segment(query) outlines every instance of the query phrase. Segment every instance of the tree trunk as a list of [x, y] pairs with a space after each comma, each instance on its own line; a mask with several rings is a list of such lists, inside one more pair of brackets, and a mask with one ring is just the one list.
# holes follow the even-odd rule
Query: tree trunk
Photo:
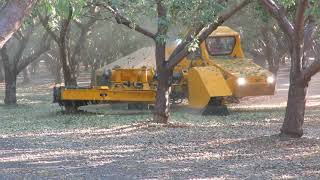
[[157, 90], [156, 101], [154, 111], [154, 115], [153, 119], [155, 123], [164, 123], [164, 124], [168, 123], [168, 122], [170, 115], [170, 102], [171, 84], [172, 70], [169, 70], [163, 67], [158, 70], [158, 85]]
[[16, 83], [17, 75], [14, 70], [10, 70], [9, 68], [7, 69], [5, 69], [5, 96], [4, 103], [7, 105], [16, 105], [17, 101], [16, 96]]
[[277, 66], [275, 62], [274, 57], [273, 47], [271, 47], [275, 44], [272, 44], [271, 38], [270, 36], [269, 29], [266, 25], [264, 28], [263, 26], [261, 30], [262, 34], [263, 40], [265, 44], [264, 53], [266, 59], [268, 64], [268, 70], [274, 74], [276, 75], [276, 74], [278, 70]]
[[62, 26], [60, 32], [60, 36], [58, 45], [59, 47], [60, 58], [64, 76], [65, 86], [68, 87], [75, 87], [77, 86], [77, 82], [76, 65], [72, 60], [71, 54], [70, 51], [70, 25], [72, 17], [73, 11], [71, 4], [69, 4], [69, 14], [67, 19], [62, 20]]
[[31, 71], [30, 71], [33, 77], [37, 72], [39, 67], [39, 62], [35, 61], [36, 62], [32, 62], [31, 65]]
[[95, 71], [97, 71], [93, 68], [95, 67], [91, 67], [90, 80], [91, 78], [91, 87], [95, 86], [96, 84], [96, 76], [95, 78], [96, 74]]
[[4, 71], [2, 62], [0, 59], [0, 84], [2, 81], [3, 83], [5, 79], [4, 76]]
[[307, 85], [305, 85], [291, 84], [289, 88], [288, 100], [287, 105], [286, 113], [283, 125], [282, 124], [281, 133], [283, 135], [287, 135], [291, 137], [300, 137], [303, 135], [303, 131], [302, 127], [304, 122], [305, 107], [306, 103]]
[[87, 72], [89, 71], [89, 65], [88, 60], [84, 60], [83, 63], [84, 67], [84, 71]]
[[68, 55], [69, 53], [67, 48], [64, 47], [66, 46], [61, 46], [59, 47], [61, 62], [64, 76], [65, 86], [74, 87], [78, 86], [77, 85], [77, 81], [76, 72], [75, 73], [72, 67], [72, 63], [70, 61], [70, 56]]
[[289, 46], [291, 58], [290, 80], [290, 84], [289, 88], [287, 105], [285, 118], [281, 130], [281, 135], [296, 138], [301, 137], [303, 134], [302, 126], [304, 121], [305, 108], [306, 102], [306, 97], [309, 80], [306, 80], [302, 83], [297, 81], [302, 77], [302, 69], [303, 65], [302, 64], [304, 56], [302, 52], [303, 52], [303, 48], [299, 44], [298, 38], [294, 38]]
[[101, 67], [101, 61], [96, 59], [92, 60], [95, 62], [91, 63], [91, 86], [93, 86], [97, 84], [96, 79], [96, 70]]
[[4, 68], [5, 76], [5, 96], [4, 103], [7, 105], [16, 105], [16, 87], [17, 71], [14, 65], [13, 67], [12, 64], [10, 62], [9, 55], [8, 57], [7, 48], [5, 44], [0, 51], [1, 52], [1, 56]]
[[62, 83], [61, 72], [61, 66], [59, 65], [57, 65], [56, 70], [54, 73], [55, 79], [55, 84], [61, 84]]
[[27, 84], [30, 83], [30, 79], [28, 71], [28, 68], [25, 68], [23, 71], [23, 84]]

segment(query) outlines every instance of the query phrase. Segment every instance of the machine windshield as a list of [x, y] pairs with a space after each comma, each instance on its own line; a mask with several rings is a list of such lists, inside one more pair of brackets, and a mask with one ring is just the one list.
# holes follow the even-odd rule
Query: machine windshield
[[209, 55], [214, 56], [229, 55], [232, 53], [235, 46], [235, 38], [233, 37], [208, 37], [206, 40], [206, 44]]

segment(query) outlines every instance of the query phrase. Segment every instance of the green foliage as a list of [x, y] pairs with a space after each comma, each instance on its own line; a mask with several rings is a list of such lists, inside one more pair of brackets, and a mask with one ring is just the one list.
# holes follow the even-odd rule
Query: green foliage
[[88, 42], [85, 48], [84, 48], [88, 57], [84, 58], [90, 61], [95, 60], [99, 61], [103, 64], [108, 64], [145, 46], [150, 46], [153, 42], [149, 39], [144, 36], [121, 25], [115, 24], [111, 22], [109, 23], [102, 22], [98, 22], [93, 32], [88, 37]]
[[199, 43], [200, 43], [198, 38], [194, 37], [196, 38], [193, 38], [193, 40], [190, 44], [188, 48], [189, 53], [190, 52], [195, 52], [198, 48], [199, 50]]
[[79, 17], [86, 7], [86, 3], [87, 4], [91, 3], [91, 1], [81, 0], [42, 0], [44, 1], [40, 1], [40, 2], [36, 8], [36, 10], [40, 12], [42, 15], [46, 15], [46, 14], [52, 17], [53, 18], [67, 18], [69, 15], [70, 7], [72, 10], [72, 17], [75, 18]]
[[285, 8], [289, 9], [297, 5], [297, 4], [296, 0], [281, 0], [280, 2]]
[[[159, 24], [166, 28], [178, 28], [178, 31], [186, 32], [187, 30], [195, 27], [200, 24], [207, 25], [207, 24], [215, 21], [217, 17], [225, 8], [226, 4], [215, 1], [189, 0], [164, 0], [163, 5], [166, 10], [166, 17], [160, 18], [157, 17], [157, 6], [155, 1], [141, 0], [132, 0], [118, 1], [113, 0], [109, 1], [105, 2], [111, 4], [115, 7], [126, 17], [132, 21], [136, 24], [144, 24], [143, 19], [147, 17], [157, 24]], [[162, 41], [169, 39], [163, 35], [157, 37], [157, 39]]]
[[255, 2], [257, 3], [253, 3], [252, 5], [254, 10], [253, 12], [255, 17], [259, 18], [262, 22], [267, 23], [269, 22], [270, 18], [268, 12], [260, 5], [262, 4]]
[[311, 0], [311, 3], [309, 4], [313, 5], [308, 9], [307, 14], [308, 15], [313, 15], [317, 17], [320, 17], [320, 4], [319, 0]]
[[181, 23], [189, 25], [195, 25], [192, 23], [196, 22], [204, 24], [207, 24], [214, 21], [219, 13], [224, 10], [224, 6], [215, 1], [210, 1], [190, 0], [171, 0], [168, 4], [169, 13], [172, 18], [172, 23]]

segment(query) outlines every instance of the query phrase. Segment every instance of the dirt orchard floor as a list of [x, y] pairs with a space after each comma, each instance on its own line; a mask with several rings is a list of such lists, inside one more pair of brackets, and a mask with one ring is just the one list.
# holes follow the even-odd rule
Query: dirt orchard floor
[[[317, 104], [319, 95], [318, 76], [314, 78], [311, 84], [304, 128], [305, 136], [300, 139], [281, 139], [277, 135], [283, 119], [288, 80], [287, 69], [283, 68], [280, 73], [277, 94], [272, 97], [245, 98], [241, 104], [235, 105], [230, 116], [224, 117], [208, 116], [204, 117], [179, 108], [173, 109], [172, 118], [173, 124], [165, 127], [146, 122], [152, 114], [134, 115], [112, 115], [109, 110], [106, 114], [85, 114], [70, 116], [62, 114], [56, 106], [50, 104], [49, 90], [40, 85], [35, 85], [34, 89], [26, 87], [19, 89], [19, 96], [22, 106], [15, 109], [7, 108], [0, 106], [1, 117], [0, 152], [0, 179], [64, 179], [202, 179], [210, 178], [220, 179], [320, 179], [320, 122], [319, 118], [320, 108]], [[123, 124], [108, 125], [122, 120]]]

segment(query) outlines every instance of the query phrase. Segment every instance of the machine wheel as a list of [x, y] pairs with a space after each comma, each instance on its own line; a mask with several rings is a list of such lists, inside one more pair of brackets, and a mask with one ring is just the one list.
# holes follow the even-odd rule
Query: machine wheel
[[208, 104], [205, 108], [202, 113], [202, 115], [207, 116], [205, 115], [210, 115], [225, 116], [230, 114], [228, 110], [226, 105], [223, 104], [223, 97], [214, 97], [212, 98], [211, 98]]
[[65, 106], [65, 112], [68, 114], [73, 114], [78, 112], [78, 107], [77, 106], [73, 106], [69, 105], [70, 106]]

